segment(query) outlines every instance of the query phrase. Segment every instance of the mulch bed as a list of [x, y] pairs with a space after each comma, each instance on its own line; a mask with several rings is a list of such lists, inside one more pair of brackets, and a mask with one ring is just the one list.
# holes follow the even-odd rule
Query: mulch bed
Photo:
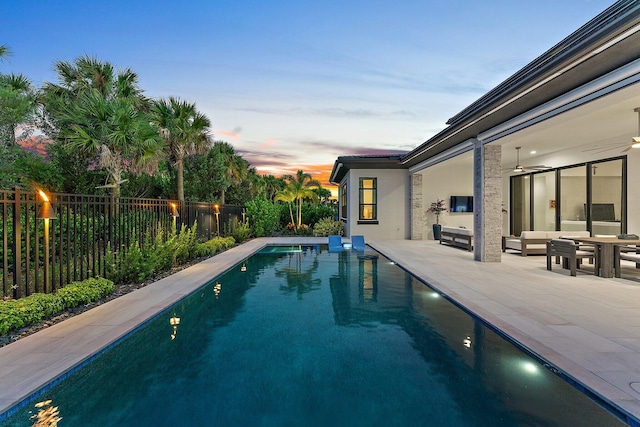
[[203, 261], [210, 257], [201, 257], [183, 265], [179, 266], [158, 274], [141, 283], [133, 283], [116, 285], [113, 292], [97, 301], [87, 304], [68, 309], [45, 320], [38, 323], [10, 331], [4, 335], [0, 335], [0, 347], [4, 346], [44, 329], [103, 304], [135, 290], [146, 286], [154, 282], [169, 276], [181, 270], [189, 267]]

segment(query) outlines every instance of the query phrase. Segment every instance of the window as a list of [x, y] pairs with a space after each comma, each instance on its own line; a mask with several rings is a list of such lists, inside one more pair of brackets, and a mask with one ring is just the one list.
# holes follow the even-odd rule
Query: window
[[377, 220], [377, 178], [360, 178], [359, 185], [359, 220], [366, 221], [373, 221]]
[[340, 193], [341, 213], [341, 218], [346, 220], [347, 216], [348, 209], [347, 188], [347, 184], [346, 182], [342, 184]]

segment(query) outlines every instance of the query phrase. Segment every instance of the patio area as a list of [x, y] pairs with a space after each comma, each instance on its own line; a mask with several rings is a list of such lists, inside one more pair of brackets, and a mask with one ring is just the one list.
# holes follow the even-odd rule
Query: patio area
[[[379, 240], [366, 243], [431, 285], [592, 390], [598, 395], [640, 419], [640, 272], [630, 267], [624, 271], [622, 279], [596, 277], [590, 273], [588, 265], [573, 278], [559, 266], [550, 272], [546, 270], [546, 258], [542, 256], [523, 257], [510, 253], [502, 254], [502, 263], [482, 263], [473, 261], [473, 253], [439, 244], [435, 241]], [[327, 238], [263, 238], [250, 241], [164, 279], [4, 347], [0, 349], [0, 414], [52, 380], [72, 370], [75, 366], [128, 333], [162, 310], [247, 257], [267, 243], [286, 244], [327, 243]]]

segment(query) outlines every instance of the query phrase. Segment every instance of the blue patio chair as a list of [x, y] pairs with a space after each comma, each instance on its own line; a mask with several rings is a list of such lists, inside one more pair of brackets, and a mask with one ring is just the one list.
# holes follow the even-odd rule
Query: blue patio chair
[[365, 250], [365, 243], [364, 236], [360, 235], [353, 235], [355, 236], [351, 236], [352, 248], [357, 251], [361, 252]]
[[328, 235], [328, 240], [329, 252], [333, 252], [342, 251], [343, 247], [342, 246], [342, 240], [341, 236], [337, 235], [330, 235], [329, 237]]

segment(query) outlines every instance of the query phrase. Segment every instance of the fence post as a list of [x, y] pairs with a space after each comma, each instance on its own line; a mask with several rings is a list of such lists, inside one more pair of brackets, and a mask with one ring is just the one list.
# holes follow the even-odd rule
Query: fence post
[[22, 280], [22, 275], [21, 262], [22, 258], [21, 251], [21, 212], [20, 201], [21, 197], [20, 192], [20, 188], [16, 185], [14, 194], [13, 219], [13, 246], [12, 244], [13, 260], [12, 264], [13, 270], [13, 298], [18, 299], [22, 294], [22, 290], [20, 287]]

